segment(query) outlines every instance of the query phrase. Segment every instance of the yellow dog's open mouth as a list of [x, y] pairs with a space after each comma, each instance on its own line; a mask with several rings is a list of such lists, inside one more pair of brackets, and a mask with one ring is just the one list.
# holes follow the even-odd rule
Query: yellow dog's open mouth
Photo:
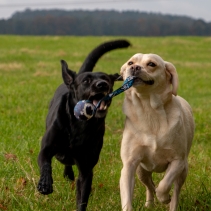
[[143, 83], [149, 85], [153, 85], [154, 84], [154, 80], [144, 80], [139, 77], [137, 77], [136, 79], [135, 77], [134, 85], [141, 83]]

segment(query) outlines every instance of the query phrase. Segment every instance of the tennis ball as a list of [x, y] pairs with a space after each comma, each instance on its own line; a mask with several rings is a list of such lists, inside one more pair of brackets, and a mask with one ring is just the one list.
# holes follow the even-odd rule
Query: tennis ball
[[93, 116], [95, 113], [95, 108], [96, 110], [95, 106], [89, 101], [87, 100], [84, 100], [80, 101], [75, 105], [74, 110], [74, 114], [77, 119], [82, 120], [88, 120], [93, 117]]

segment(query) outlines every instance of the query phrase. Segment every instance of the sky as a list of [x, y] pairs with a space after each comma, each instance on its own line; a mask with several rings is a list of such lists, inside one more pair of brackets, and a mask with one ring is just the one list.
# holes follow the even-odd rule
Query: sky
[[113, 10], [122, 11], [131, 10], [145, 12], [152, 12], [164, 14], [179, 15], [183, 15], [191, 17], [195, 19], [202, 19], [207, 22], [211, 22], [211, 0], [35, 0], [0, 0], [0, 19], [7, 19], [11, 17], [15, 12], [19, 11], [19, 12], [29, 9], [33, 10], [38, 9], [58, 9], [71, 10], [75, 9], [92, 10], [97, 10], [95, 9], [104, 10]]

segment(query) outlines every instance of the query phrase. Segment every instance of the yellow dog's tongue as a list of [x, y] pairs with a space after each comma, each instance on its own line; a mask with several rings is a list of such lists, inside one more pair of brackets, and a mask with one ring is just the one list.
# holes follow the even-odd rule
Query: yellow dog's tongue
[[[106, 110], [107, 106], [106, 107], [105, 101], [102, 101], [100, 104], [100, 108], [99, 106], [98, 110]], [[93, 103], [96, 107], [99, 101], [95, 100], [94, 99]]]

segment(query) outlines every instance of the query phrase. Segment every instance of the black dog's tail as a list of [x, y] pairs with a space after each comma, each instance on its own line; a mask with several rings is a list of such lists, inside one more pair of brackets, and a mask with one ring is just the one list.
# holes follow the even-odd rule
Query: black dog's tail
[[116, 41], [112, 41], [106, 42], [100, 45], [90, 52], [90, 53], [85, 60], [78, 73], [88, 72], [92, 72], [95, 65], [101, 56], [107, 52], [116, 49], [121, 48], [125, 48], [131, 45], [130, 44], [128, 41], [124, 40], [114, 40]]

